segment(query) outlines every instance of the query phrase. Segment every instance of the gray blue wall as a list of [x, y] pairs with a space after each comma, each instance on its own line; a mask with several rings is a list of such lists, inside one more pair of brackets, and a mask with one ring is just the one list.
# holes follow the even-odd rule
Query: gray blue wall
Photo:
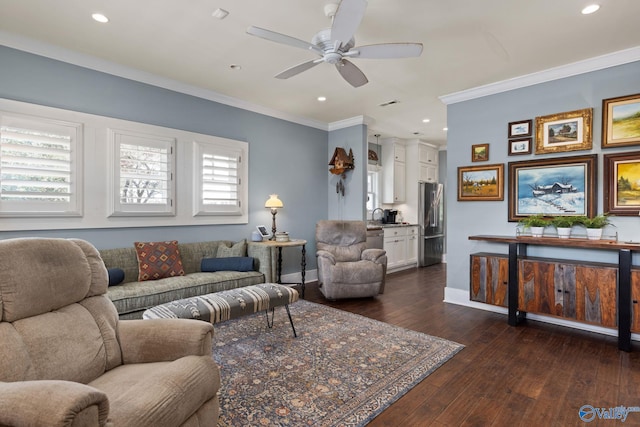
[[[190, 131], [248, 142], [250, 155], [249, 172], [249, 223], [245, 225], [168, 227], [16, 232], [3, 232], [0, 218], [0, 239], [30, 236], [55, 237], [74, 237], [88, 240], [99, 248], [127, 247], [134, 241], [174, 239], [187, 242], [221, 239], [237, 240], [249, 237], [257, 224], [266, 224], [270, 229], [271, 215], [264, 205], [270, 193], [278, 193], [285, 206], [277, 215], [278, 230], [289, 232], [292, 237], [308, 239], [307, 252], [308, 269], [315, 269], [315, 223], [328, 217], [328, 132], [187, 95], [0, 46], [0, 97], [20, 101], [145, 123]], [[285, 252], [284, 273], [299, 271], [299, 255], [290, 250]], [[360, 130], [357, 126], [354, 145], [361, 144]], [[337, 139], [342, 144], [347, 144], [343, 137]]]
[[[342, 179], [340, 175], [330, 174], [328, 185], [328, 219], [343, 220], [363, 220], [366, 216], [367, 165], [368, 160], [367, 125], [359, 125], [329, 132], [327, 164], [338, 147], [344, 148], [347, 153], [352, 150], [354, 158], [355, 168], [345, 173], [344, 182], [345, 192], [344, 196], [336, 192], [336, 184]], [[327, 165], [327, 171], [331, 168]]]
[[[448, 186], [446, 193], [448, 226], [447, 231], [447, 287], [464, 290], [469, 289], [469, 254], [484, 251], [507, 253], [506, 245], [469, 241], [467, 236], [482, 234], [515, 235], [516, 223], [507, 221], [508, 213], [507, 162], [565, 157], [561, 154], [507, 156], [507, 124], [511, 122], [590, 107], [594, 108], [593, 123], [593, 149], [589, 151], [570, 152], [563, 155], [598, 154], [597, 183], [598, 214], [603, 212], [602, 191], [602, 155], [606, 153], [640, 150], [640, 146], [601, 150], [602, 99], [640, 93], [640, 61], [610, 68], [454, 104], [448, 105], [447, 180]], [[457, 202], [457, 167], [471, 165], [471, 144], [490, 143], [490, 156], [488, 164], [505, 163], [505, 199], [501, 202]], [[617, 262], [616, 251], [576, 250], [547, 248], [531, 246], [528, 251], [529, 255], [556, 258], [594, 260], [606, 262]], [[613, 221], [621, 240], [640, 241], [640, 217], [614, 217]], [[634, 263], [639, 264], [638, 255], [634, 255]]]

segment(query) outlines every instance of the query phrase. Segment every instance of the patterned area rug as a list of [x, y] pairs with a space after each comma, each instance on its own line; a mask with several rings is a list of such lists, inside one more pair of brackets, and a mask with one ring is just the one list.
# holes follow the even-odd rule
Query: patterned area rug
[[214, 359], [220, 365], [222, 382], [220, 394], [221, 415], [218, 427], [248, 426], [363, 426], [463, 348], [460, 344], [401, 328], [322, 305], [301, 300], [289, 306], [299, 338], [294, 338], [284, 307], [276, 308], [274, 329], [267, 329], [264, 312], [215, 325], [214, 346]]

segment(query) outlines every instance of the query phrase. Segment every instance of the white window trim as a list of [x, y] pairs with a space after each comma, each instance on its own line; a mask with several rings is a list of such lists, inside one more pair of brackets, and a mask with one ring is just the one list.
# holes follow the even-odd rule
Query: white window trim
[[16, 217], [20, 218], [31, 217], [41, 218], [46, 217], [78, 217], [83, 216], [83, 127], [81, 123], [6, 111], [0, 111], [0, 125], [5, 126], [26, 127], [41, 131], [56, 128], [66, 128], [70, 136], [70, 199], [68, 203], [28, 202], [4, 202], [0, 200], [0, 217]]
[[[82, 145], [76, 152], [78, 176], [82, 178], [77, 183], [78, 209], [58, 215], [41, 212], [37, 216], [19, 215], [0, 221], [3, 231], [50, 230], [145, 227], [180, 226], [230, 224], [247, 224], [249, 219], [248, 210], [248, 187], [249, 143], [207, 135], [169, 128], [27, 103], [0, 98], [0, 114], [5, 111], [11, 114], [33, 116], [55, 121], [69, 122], [81, 125], [79, 134], [82, 138]], [[168, 138], [175, 141], [174, 190], [173, 215], [152, 215], [148, 214], [132, 216], [113, 215], [113, 167], [113, 150], [110, 143], [110, 129]], [[244, 168], [242, 174], [241, 213], [209, 215], [194, 215], [194, 165], [193, 141], [209, 142], [243, 150], [242, 163]]]
[[[176, 212], [175, 203], [176, 196], [175, 192], [176, 146], [176, 138], [159, 135], [148, 134], [121, 129], [108, 129], [108, 136], [110, 148], [109, 166], [112, 176], [110, 188], [110, 216], [175, 216]], [[168, 183], [166, 204], [122, 204], [120, 196], [120, 159], [120, 144], [127, 144], [168, 149], [168, 170], [165, 178]]]
[[[193, 176], [194, 180], [193, 185], [194, 190], [192, 195], [193, 203], [193, 216], [216, 216], [221, 215], [230, 216], [240, 216], [248, 214], [246, 211], [248, 203], [248, 163], [246, 160], [248, 157], [248, 144], [243, 142], [223, 139], [224, 138], [201, 138], [198, 140], [193, 141]], [[238, 183], [238, 190], [237, 203], [234, 205], [223, 206], [207, 205], [203, 203], [204, 172], [202, 164], [202, 156], [205, 154], [217, 154], [235, 156], [239, 158], [237, 175]]]

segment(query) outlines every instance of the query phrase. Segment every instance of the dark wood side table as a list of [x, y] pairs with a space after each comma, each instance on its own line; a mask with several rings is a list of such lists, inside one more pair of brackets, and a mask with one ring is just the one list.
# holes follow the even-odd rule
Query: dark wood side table
[[618, 334], [618, 349], [625, 351], [631, 351], [631, 318], [632, 314], [631, 305], [632, 301], [631, 284], [632, 251], [640, 251], [640, 243], [627, 243], [608, 240], [564, 239], [545, 237], [481, 235], [469, 236], [469, 240], [473, 240], [502, 243], [508, 243], [509, 270], [508, 277], [508, 324], [514, 327], [526, 317], [526, 313], [518, 310], [519, 293], [518, 278], [518, 256], [526, 256], [526, 249], [528, 245], [532, 245], [588, 249], [614, 250], [618, 252], [617, 308]]
[[[273, 240], [267, 240], [260, 242], [253, 242], [256, 243], [261, 244], [275, 248], [277, 248], [277, 256], [276, 281], [278, 284], [301, 285], [301, 297], [304, 298], [305, 288], [306, 262], [306, 245], [307, 241], [302, 239], [292, 239], [285, 242], [280, 242]], [[284, 283], [281, 281], [282, 265], [282, 249], [288, 247], [301, 247], [301, 283]]]

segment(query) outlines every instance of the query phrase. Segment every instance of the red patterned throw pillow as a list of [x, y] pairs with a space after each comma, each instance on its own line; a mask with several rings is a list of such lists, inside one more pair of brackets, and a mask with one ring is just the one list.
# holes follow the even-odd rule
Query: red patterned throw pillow
[[135, 242], [134, 244], [137, 254], [139, 270], [138, 281], [155, 280], [168, 277], [181, 276], [185, 274], [178, 246], [178, 241], [155, 242]]

